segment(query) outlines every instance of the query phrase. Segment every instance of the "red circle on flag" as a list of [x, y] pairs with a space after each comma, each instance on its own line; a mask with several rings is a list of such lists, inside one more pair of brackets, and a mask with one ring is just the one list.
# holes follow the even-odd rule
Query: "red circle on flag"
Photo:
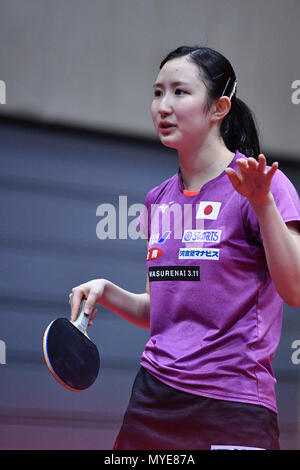
[[204, 214], [207, 215], [211, 214], [213, 210], [213, 209], [212, 205], [207, 205], [204, 209]]

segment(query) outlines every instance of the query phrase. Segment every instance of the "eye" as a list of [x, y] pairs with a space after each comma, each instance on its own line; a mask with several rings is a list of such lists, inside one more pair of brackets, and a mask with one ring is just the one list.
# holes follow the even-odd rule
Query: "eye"
[[157, 97], [161, 96], [162, 93], [161, 90], [157, 89], [154, 91], [154, 96]]
[[178, 88], [175, 90], [175, 94], [180, 94], [178, 95], [185, 94], [187, 93], [183, 90]]

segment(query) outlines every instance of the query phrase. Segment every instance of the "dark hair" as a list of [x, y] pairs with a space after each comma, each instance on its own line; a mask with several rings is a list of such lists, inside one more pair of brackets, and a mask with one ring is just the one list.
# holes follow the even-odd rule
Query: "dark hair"
[[187, 56], [187, 58], [197, 65], [199, 72], [201, 78], [208, 90], [207, 103], [208, 110], [213, 101], [223, 96], [227, 96], [231, 98], [231, 109], [222, 121], [220, 128], [220, 133], [227, 148], [232, 152], [239, 151], [248, 157], [252, 157], [256, 158], [260, 152], [260, 146], [258, 133], [253, 114], [247, 105], [240, 99], [236, 97], [236, 75], [229, 61], [220, 53], [207, 47], [196, 47], [181, 46], [168, 54], [160, 64], [160, 69], [170, 60], [181, 57]]

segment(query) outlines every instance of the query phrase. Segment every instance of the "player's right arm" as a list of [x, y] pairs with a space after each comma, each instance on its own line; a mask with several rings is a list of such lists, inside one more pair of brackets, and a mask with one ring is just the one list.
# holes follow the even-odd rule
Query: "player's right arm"
[[80, 285], [72, 289], [70, 296], [71, 314], [71, 321], [75, 321], [78, 314], [81, 301], [84, 297], [86, 299], [85, 310], [86, 314], [91, 314], [91, 321], [94, 317], [95, 305], [97, 303], [112, 311], [133, 324], [142, 328], [150, 329], [150, 301], [149, 280], [147, 275], [146, 292], [137, 294], [127, 291], [108, 280], [104, 279], [95, 279]]

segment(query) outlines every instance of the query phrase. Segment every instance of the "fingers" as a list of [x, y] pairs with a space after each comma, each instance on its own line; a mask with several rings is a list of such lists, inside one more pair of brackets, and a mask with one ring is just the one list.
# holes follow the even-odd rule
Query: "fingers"
[[226, 168], [226, 171], [225, 169], [227, 176], [228, 176], [231, 183], [234, 188], [235, 189], [236, 189], [240, 186], [241, 182], [239, 175], [231, 168]]
[[272, 178], [277, 170], [279, 165], [278, 162], [274, 162], [271, 167], [267, 174], [270, 179]]
[[[71, 320], [73, 323], [76, 319], [79, 313], [81, 302], [85, 297], [84, 292], [80, 291], [75, 288], [69, 296], [69, 302], [71, 306]], [[85, 305], [84, 312], [89, 315], [90, 319], [88, 320], [91, 321], [96, 317], [96, 314], [98, 310], [94, 306], [97, 300], [93, 294], [89, 294], [88, 298], [86, 301]]]
[[269, 170], [270, 171], [266, 171], [267, 164], [266, 162], [266, 158], [263, 154], [259, 154], [258, 159], [258, 160], [253, 159], [255, 158], [250, 157], [246, 159], [237, 159], [237, 162], [239, 170], [243, 173], [247, 172], [248, 170], [251, 171], [256, 171], [263, 174], [266, 174], [272, 178], [278, 168], [278, 162], [274, 162]]
[[254, 158], [250, 157], [246, 159], [237, 159], [237, 162], [239, 170], [241, 170], [242, 173], [248, 171], [248, 170], [252, 170], [256, 171], [258, 168], [258, 163]]
[[264, 155], [263, 154], [259, 154], [258, 159], [258, 161], [251, 157], [247, 159], [249, 169], [255, 170], [260, 172], [263, 173], [265, 172], [266, 166], [266, 159]]
[[264, 155], [262, 154], [261, 153], [258, 157], [258, 164], [257, 169], [262, 173], [264, 173], [266, 168], [266, 159]]
[[94, 308], [92, 312], [89, 317], [88, 326], [92, 326], [93, 325], [93, 321], [96, 317], [98, 310], [97, 308]]
[[93, 280], [86, 283], [78, 286], [72, 289], [72, 292], [69, 296], [69, 301], [71, 308], [71, 321], [74, 322], [77, 317], [79, 312], [82, 299], [86, 299], [85, 304], [84, 311], [87, 315], [91, 316], [91, 321], [94, 317], [95, 305], [103, 293], [105, 281], [101, 279], [99, 280]]
[[237, 171], [229, 167], [225, 170], [234, 189], [243, 196], [247, 197], [250, 202], [257, 204], [265, 200], [270, 190], [271, 185], [271, 181], [278, 168], [278, 162], [273, 163], [271, 167], [267, 167], [266, 159], [263, 154], [259, 154], [257, 160], [251, 157], [247, 158], [241, 158], [236, 160], [237, 166]]
[[85, 304], [85, 308], [84, 310], [87, 315], [91, 315], [93, 312], [95, 305], [97, 302], [97, 293], [92, 290], [90, 290]]
[[247, 162], [249, 170], [254, 170], [255, 172], [258, 168], [258, 163], [254, 158], [250, 157], [246, 162]]
[[279, 165], [278, 162], [274, 162], [268, 171], [266, 171], [266, 159], [264, 155], [262, 154], [260, 154], [258, 158], [259, 158], [257, 170], [261, 172], [266, 174], [270, 180], [271, 180], [277, 170]]
[[[73, 323], [76, 319], [79, 313], [80, 306], [82, 299], [86, 297], [86, 293], [78, 288], [74, 288], [69, 296], [69, 302], [71, 306], [71, 320]], [[88, 326], [92, 326], [93, 321], [96, 317], [98, 309], [93, 306], [96, 302], [94, 296], [89, 294], [85, 304], [85, 310], [84, 308], [85, 313], [89, 314]]]
[[80, 286], [72, 289], [72, 293], [69, 296], [69, 302], [71, 306], [71, 320], [73, 323], [76, 319], [78, 315], [80, 307], [81, 302], [84, 297], [84, 292], [80, 288]]
[[238, 165], [239, 168], [247, 168], [248, 166], [248, 159], [240, 158], [242, 159], [237, 159], [236, 161]]

